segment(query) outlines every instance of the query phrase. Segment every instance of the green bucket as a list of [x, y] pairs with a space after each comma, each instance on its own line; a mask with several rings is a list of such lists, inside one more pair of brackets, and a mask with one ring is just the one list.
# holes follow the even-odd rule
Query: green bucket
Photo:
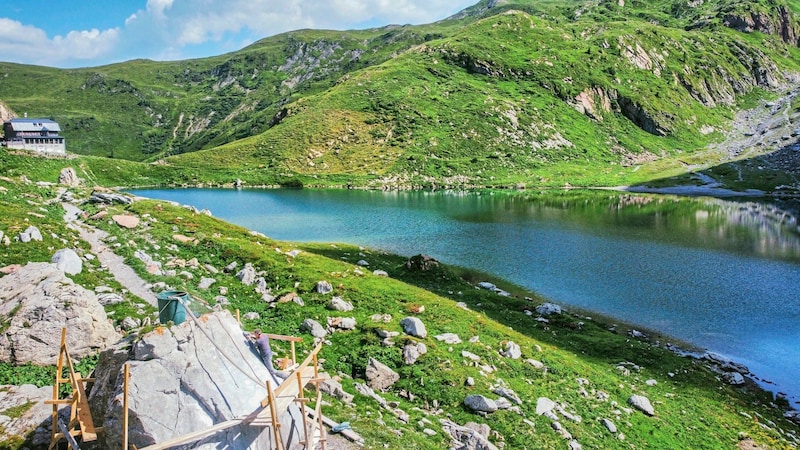
[[159, 313], [159, 323], [166, 324], [171, 321], [176, 325], [183, 323], [186, 318], [186, 313], [185, 309], [189, 299], [189, 294], [182, 291], [174, 291], [168, 290], [157, 294]]

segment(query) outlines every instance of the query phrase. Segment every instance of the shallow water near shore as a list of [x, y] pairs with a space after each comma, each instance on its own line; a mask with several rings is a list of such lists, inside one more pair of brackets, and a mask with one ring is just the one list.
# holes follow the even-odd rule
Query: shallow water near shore
[[795, 218], [772, 205], [705, 198], [687, 198], [608, 192], [503, 193], [427, 192], [389, 192], [330, 190], [257, 190], [181, 189], [173, 190], [134, 190], [135, 195], [174, 201], [210, 210], [215, 216], [279, 240], [305, 242], [347, 242], [409, 256], [423, 252], [447, 263], [491, 273], [534, 291], [562, 305], [592, 311], [655, 330], [746, 364], [768, 390], [786, 393], [793, 406], [800, 406], [800, 298], [800, 232]]

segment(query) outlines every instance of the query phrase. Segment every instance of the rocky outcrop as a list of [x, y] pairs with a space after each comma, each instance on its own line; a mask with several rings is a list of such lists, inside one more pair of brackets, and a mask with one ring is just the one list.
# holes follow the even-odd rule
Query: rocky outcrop
[[[50, 441], [49, 427], [41, 427], [42, 424], [49, 425], [53, 407], [43, 402], [52, 399], [52, 386], [38, 387], [30, 384], [18, 385], [0, 385], [0, 443], [7, 443], [13, 438], [27, 435], [32, 431], [37, 429], [36, 433], [31, 437], [31, 442], [35, 448], [46, 448]], [[5, 413], [11, 409], [18, 410], [24, 405], [28, 406], [21, 412], [15, 413], [13, 418]]]
[[[269, 376], [267, 369], [253, 350], [249, 346], [241, 328], [229, 312], [223, 311], [201, 316], [197, 322], [191, 321], [169, 328], [161, 327], [143, 336], [139, 342], [104, 352], [95, 371], [96, 383], [90, 394], [90, 404], [96, 423], [102, 423], [106, 432], [102, 436], [102, 448], [121, 448], [123, 365], [128, 362], [130, 375], [129, 386], [130, 443], [140, 448], [190, 433], [206, 429], [210, 426], [248, 415], [259, 409], [261, 400], [267, 396], [264, 382]], [[230, 449], [275, 448], [267, 428], [240, 424], [206, 437], [192, 444], [190, 448], [209, 449], [225, 448]], [[295, 422], [299, 409], [293, 404], [281, 418], [281, 433], [285, 449], [288, 437], [301, 435]]]
[[74, 168], [68, 167], [61, 170], [59, 175], [58, 182], [59, 184], [69, 186], [77, 186], [81, 183]]
[[760, 32], [766, 34], [777, 35], [785, 42], [792, 45], [800, 45], [800, 29], [792, 13], [784, 4], [777, 7], [773, 15], [763, 11], [751, 11], [748, 13], [728, 13], [723, 16], [723, 24], [728, 27], [744, 33]]
[[81, 358], [107, 348], [119, 339], [95, 293], [75, 284], [56, 265], [48, 263], [29, 263], [18, 271], [0, 279], [0, 316], [9, 324], [0, 337], [0, 361], [21, 364], [29, 362], [40, 365], [53, 365], [58, 359], [62, 328], [67, 328], [67, 344], [72, 358]]

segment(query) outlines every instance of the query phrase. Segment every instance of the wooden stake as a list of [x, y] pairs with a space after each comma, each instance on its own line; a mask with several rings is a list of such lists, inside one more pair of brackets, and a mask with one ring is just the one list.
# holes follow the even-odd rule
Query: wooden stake
[[122, 423], [123, 433], [122, 450], [128, 450], [128, 404], [129, 396], [128, 398], [129, 376], [129, 365], [127, 362], [124, 366], [124, 373], [123, 396], [123, 412]]

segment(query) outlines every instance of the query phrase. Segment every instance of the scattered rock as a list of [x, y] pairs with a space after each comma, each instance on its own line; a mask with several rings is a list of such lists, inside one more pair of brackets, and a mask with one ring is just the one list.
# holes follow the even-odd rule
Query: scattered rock
[[260, 314], [256, 312], [250, 311], [252, 312], [248, 312], [243, 315], [243, 318], [247, 320], [255, 320], [260, 319]]
[[128, 331], [138, 328], [140, 325], [140, 321], [137, 320], [130, 317], [126, 317], [122, 322], [120, 326], [123, 330]]
[[238, 266], [238, 262], [234, 261], [227, 265], [223, 270], [226, 273], [233, 273], [236, 269]]
[[522, 401], [516, 393], [512, 390], [508, 388], [502, 387], [496, 387], [492, 392], [505, 398], [518, 405], [522, 405]]
[[120, 215], [113, 215], [112, 218], [117, 225], [124, 228], [131, 229], [135, 229], [139, 224], [141, 220], [137, 217], [132, 215], [126, 214]]
[[340, 382], [330, 378], [328, 378], [323, 381], [319, 383], [319, 389], [323, 392], [328, 394], [338, 399], [347, 404], [352, 403], [353, 399], [353, 394], [347, 393], [343, 388]]
[[400, 324], [403, 328], [405, 333], [415, 337], [424, 338], [427, 336], [427, 331], [422, 321], [415, 317], [406, 317], [400, 321]]
[[19, 234], [17, 239], [21, 242], [26, 243], [32, 241], [42, 241], [43, 239], [42, 235], [40, 231], [37, 227], [30, 225], [26, 230]]
[[536, 312], [543, 316], [547, 316], [555, 314], [562, 314], [562, 308], [558, 305], [553, 303], [544, 303], [536, 307]]
[[543, 415], [550, 412], [556, 408], [556, 403], [550, 399], [546, 397], [541, 397], [537, 399], [536, 412], [537, 415]]
[[116, 293], [104, 293], [96, 295], [100, 304], [104, 306], [115, 305], [124, 302], [124, 298], [120, 295]]
[[382, 270], [374, 270], [372, 275], [384, 277], [388, 277], [388, 273], [386, 271]]
[[462, 342], [458, 335], [454, 333], [446, 333], [435, 336], [435, 339], [442, 341], [447, 344], [459, 344]]
[[481, 395], [468, 395], [464, 400], [464, 404], [469, 408], [474, 411], [490, 413], [497, 411], [498, 407], [494, 400], [489, 399]]
[[193, 238], [180, 234], [173, 234], [172, 237], [173, 239], [178, 241], [182, 243], [189, 243], [196, 244], [199, 242], [197, 239]]
[[82, 261], [79, 255], [73, 249], [61, 249], [56, 252], [51, 259], [51, 262], [59, 269], [70, 275], [75, 275], [82, 272]]
[[341, 297], [335, 296], [331, 298], [331, 299], [327, 305], [327, 308], [331, 310], [343, 312], [347, 312], [351, 311], [355, 308], [351, 303], [344, 300]]
[[493, 283], [487, 282], [483, 281], [485, 282], [480, 282], [476, 285], [480, 288], [492, 291], [496, 291], [497, 290], [497, 286]]
[[[444, 432], [448, 434], [453, 440], [453, 444], [450, 448], [462, 450], [498, 450], [498, 448], [487, 439], [490, 431], [489, 426], [480, 427], [473, 423], [470, 423], [465, 426], [461, 426], [449, 420], [444, 419], [440, 419], [440, 423]], [[485, 427], [485, 434], [478, 430]], [[476, 425], [471, 427], [468, 425]]]
[[256, 276], [256, 272], [252, 264], [248, 263], [239, 271], [236, 276], [243, 284], [247, 285], [251, 285], [255, 282]]
[[403, 356], [405, 364], [409, 365], [413, 364], [423, 355], [427, 352], [427, 346], [423, 343], [409, 343], [404, 347], [403, 352]]
[[132, 203], [133, 199], [129, 197], [123, 195], [112, 193], [107, 193], [95, 191], [93, 192], [88, 200], [91, 203], [101, 203], [108, 204], [119, 203], [124, 205], [128, 205]]
[[649, 416], [653, 416], [655, 413], [654, 409], [647, 397], [642, 396], [633, 394], [628, 400], [628, 404]]
[[517, 359], [521, 358], [521, 349], [518, 344], [512, 341], [507, 341], [505, 345], [505, 350], [501, 352], [504, 356], [513, 359]]
[[358, 261], [355, 263], [359, 266], [365, 267], [369, 266], [369, 264], [365, 259], [364, 261], [363, 259]]
[[618, 430], [617, 429], [616, 425], [610, 420], [606, 418], [602, 418], [604, 419], [601, 419], [601, 422], [606, 429], [611, 433], [616, 434]]
[[320, 323], [315, 320], [311, 319], [305, 319], [302, 323], [300, 327], [301, 330], [304, 330], [309, 332], [316, 338], [322, 339], [327, 335], [327, 331], [325, 329]]
[[326, 281], [318, 281], [315, 287], [315, 291], [320, 294], [327, 294], [332, 292], [333, 291], [333, 287], [330, 282]]
[[628, 335], [631, 337], [639, 339], [646, 339], [647, 335], [637, 330], [633, 329], [632, 329], [628, 331]]
[[537, 369], [542, 369], [545, 367], [543, 363], [540, 361], [533, 359], [526, 359], [525, 361], [532, 366]]
[[198, 288], [204, 290], [210, 288], [216, 281], [216, 279], [212, 278], [205, 277], [201, 277], [201, 279], [198, 285]]
[[370, 358], [365, 370], [367, 385], [374, 390], [382, 391], [386, 390], [399, 380], [400, 376], [390, 368], [374, 358]]

